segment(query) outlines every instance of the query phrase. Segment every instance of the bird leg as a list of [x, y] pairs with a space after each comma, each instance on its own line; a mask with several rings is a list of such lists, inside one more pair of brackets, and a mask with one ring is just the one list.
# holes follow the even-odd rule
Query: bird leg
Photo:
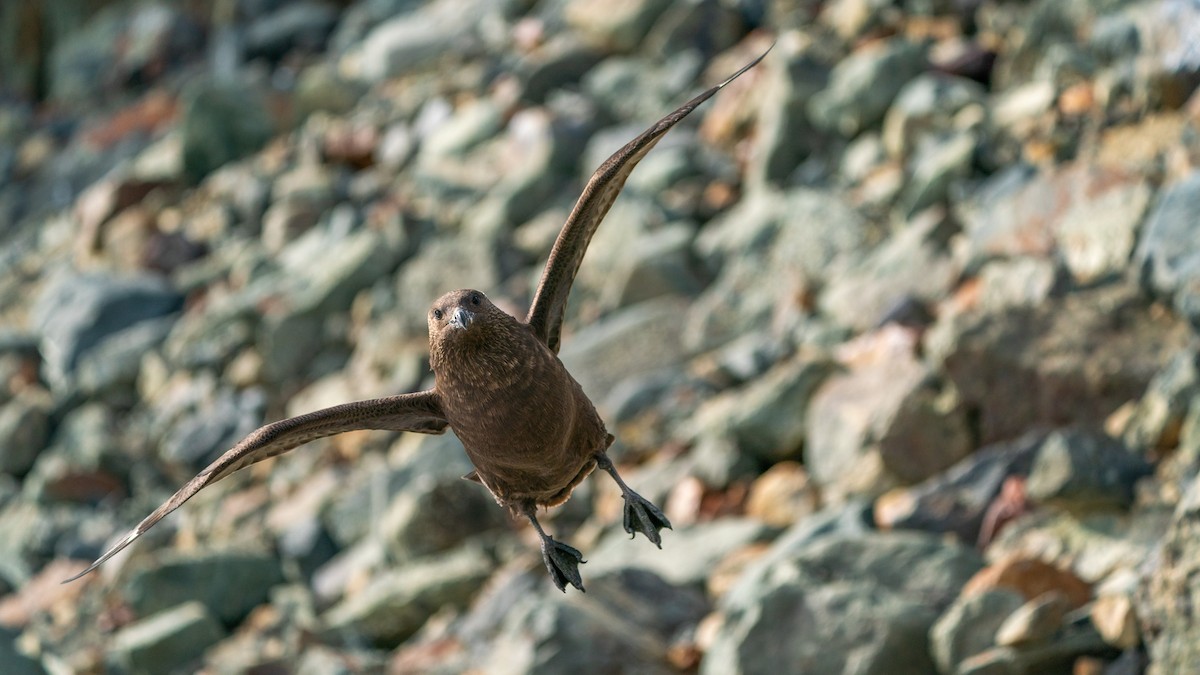
[[603, 451], [595, 456], [597, 466], [611, 475], [621, 489], [624, 502], [623, 524], [625, 531], [633, 537], [640, 532], [661, 549], [661, 538], [659, 531], [664, 528], [673, 529], [665, 514], [656, 506], [629, 488], [619, 475], [614, 465]]
[[520, 506], [521, 513], [528, 518], [540, 537], [543, 561], [551, 576], [552, 580], [558, 589], [565, 593], [566, 584], [569, 583], [580, 591], [585, 593], [578, 567], [579, 563], [585, 563], [580, 552], [571, 546], [555, 540], [545, 533], [536, 517], [536, 505], [532, 502], [526, 502]]

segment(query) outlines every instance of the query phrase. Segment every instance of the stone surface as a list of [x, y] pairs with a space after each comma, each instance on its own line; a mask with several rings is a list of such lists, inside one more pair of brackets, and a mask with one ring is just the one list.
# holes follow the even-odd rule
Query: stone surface
[[820, 672], [844, 672], [853, 667], [899, 669], [893, 672], [926, 673], [934, 669], [926, 638], [941, 609], [949, 605], [961, 583], [981, 565], [977, 555], [964, 548], [943, 545], [924, 535], [894, 534], [867, 538], [835, 536], [819, 539], [800, 549], [795, 556], [773, 562], [759, 584], [734, 586], [719, 606], [725, 618], [702, 664], [701, 673], [765, 672], [781, 663], [805, 663]]
[[152, 673], [164, 670], [185, 669], [196, 662], [205, 649], [222, 638], [225, 632], [220, 623], [200, 601], [190, 601], [159, 611], [123, 628], [116, 633], [108, 650], [107, 658], [112, 667], [131, 673]]
[[1174, 307], [1195, 326], [1200, 319], [1200, 294], [1196, 293], [1200, 285], [1200, 261], [1187, 244], [1194, 237], [1196, 202], [1200, 197], [1200, 173], [1193, 172], [1176, 183], [1166, 187], [1157, 203], [1146, 218], [1133, 260], [1143, 285], [1150, 290], [1171, 299]]
[[1093, 431], [1080, 429], [1052, 432], [1039, 448], [1030, 471], [1026, 491], [1034, 501], [1065, 504], [1074, 509], [1105, 507], [1128, 507], [1132, 501], [1136, 482], [1150, 473], [1150, 467], [1144, 460], [1115, 439]]
[[924, 50], [918, 45], [910, 43], [900, 38], [892, 38], [860, 49], [839, 63], [830, 73], [828, 86], [813, 96], [808, 105], [808, 116], [821, 128], [850, 137], [881, 120], [895, 97], [907, 81], [919, 73], [925, 62]]
[[220, 622], [232, 624], [244, 618], [249, 611], [267, 599], [270, 587], [282, 581], [278, 560], [268, 554], [230, 550], [197, 552], [186, 556], [161, 556], [148, 566], [134, 571], [124, 585], [123, 594], [138, 616], [147, 616], [186, 602], [199, 602]]
[[978, 593], [960, 596], [939, 618], [930, 633], [930, 651], [939, 672], [957, 672], [963, 661], [996, 645], [996, 632], [1008, 616], [1024, 604], [1024, 599], [1016, 592], [1004, 587]]

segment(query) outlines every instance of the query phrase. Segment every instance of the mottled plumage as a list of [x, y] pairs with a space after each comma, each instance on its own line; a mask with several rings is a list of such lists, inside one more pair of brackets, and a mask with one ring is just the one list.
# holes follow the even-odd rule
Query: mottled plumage
[[497, 308], [480, 291], [466, 289], [444, 294], [429, 311], [430, 359], [436, 383], [432, 390], [340, 405], [266, 425], [233, 447], [187, 484], [73, 580], [94, 570], [202, 489], [241, 468], [288, 451], [312, 440], [362, 428], [441, 434], [449, 426], [461, 440], [476, 470], [465, 477], [482, 483], [501, 505], [528, 518], [541, 537], [542, 556], [556, 586], [564, 591], [567, 583], [584, 590], [577, 567], [582, 561], [579, 551], [548, 536], [535, 518], [536, 506], [551, 507], [566, 501], [574, 487], [598, 466], [610, 474], [621, 488], [625, 502], [624, 527], [631, 535], [639, 531], [661, 546], [660, 530], [671, 526], [660, 510], [626, 486], [605, 452], [613, 439], [586, 394], [557, 358], [561, 327], [571, 285], [591, 239], [634, 167], [667, 131], [713, 94], [762, 60], [762, 55], [723, 82], [701, 94], [662, 119], [610, 157], [593, 174], [555, 242], [526, 319], [521, 321]]

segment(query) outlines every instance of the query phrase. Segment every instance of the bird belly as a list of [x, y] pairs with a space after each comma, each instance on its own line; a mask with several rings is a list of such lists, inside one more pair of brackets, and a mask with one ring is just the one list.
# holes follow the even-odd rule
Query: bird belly
[[567, 381], [555, 386], [538, 386], [536, 379], [518, 391], [501, 390], [480, 398], [476, 412], [462, 420], [451, 419], [451, 426], [462, 441], [481, 481], [502, 505], [513, 507], [528, 501], [544, 506], [554, 506], [566, 500], [575, 486], [587, 476], [595, 466], [594, 456], [608, 445], [608, 434], [596, 411], [577, 384], [568, 374]]

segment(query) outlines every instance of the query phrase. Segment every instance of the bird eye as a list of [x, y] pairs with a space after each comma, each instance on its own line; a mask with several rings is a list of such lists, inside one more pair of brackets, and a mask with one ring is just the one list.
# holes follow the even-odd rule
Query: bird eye
[[443, 314], [442, 310], [438, 309], [434, 309], [432, 313], [434, 318], [437, 320], [441, 320], [443, 318]]
[[481, 304], [481, 299], [479, 294], [472, 294], [471, 299], [472, 304], [477, 306]]

